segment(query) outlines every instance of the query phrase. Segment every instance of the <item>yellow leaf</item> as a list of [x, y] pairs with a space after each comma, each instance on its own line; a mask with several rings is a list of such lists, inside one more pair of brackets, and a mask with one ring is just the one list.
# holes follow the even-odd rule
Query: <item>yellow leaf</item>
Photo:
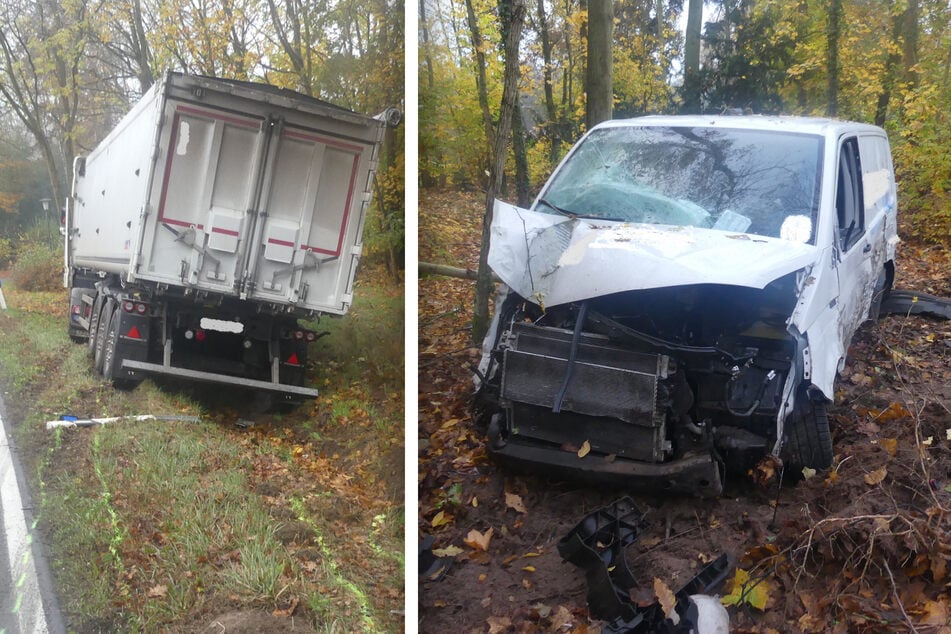
[[489, 528], [484, 534], [475, 529], [470, 530], [470, 531], [464, 540], [464, 543], [474, 549], [478, 550], [487, 551], [489, 543], [495, 529]]
[[551, 618], [551, 625], [552, 631], [561, 631], [572, 624], [574, 619], [571, 612], [564, 605], [559, 605], [555, 611], [554, 615]]
[[522, 570], [528, 572], [535, 572], [536, 570], [534, 566], [529, 565], [523, 567]]
[[897, 445], [898, 443], [896, 438], [886, 438], [879, 441], [880, 446], [888, 453], [889, 457], [894, 457], [897, 452]]
[[580, 449], [578, 450], [577, 454], [579, 458], [583, 458], [590, 453], [591, 447], [589, 441], [585, 440]]
[[721, 598], [721, 602], [725, 605], [737, 605], [746, 604], [763, 611], [769, 599], [770, 583], [765, 579], [760, 579], [755, 582], [750, 581], [749, 573], [743, 569], [737, 568], [732, 582], [731, 593]]
[[432, 518], [431, 524], [434, 528], [445, 525], [449, 524], [453, 519], [453, 517], [441, 510]]
[[516, 512], [525, 514], [527, 511], [520, 496], [516, 494], [505, 492], [505, 507], [514, 509]]
[[445, 556], [453, 557], [460, 554], [465, 551], [460, 548], [456, 546], [451, 545], [444, 548], [437, 549], [433, 549], [432, 553], [438, 557], [447, 557]]
[[947, 625], [949, 620], [949, 607], [945, 602], [926, 600], [924, 606], [924, 617], [920, 624], [925, 625], [934, 625], [936, 626]]
[[887, 474], [887, 468], [884, 464], [882, 467], [866, 474], [865, 473], [864, 480], [868, 485], [873, 486], [878, 484], [883, 481]]
[[665, 618], [670, 618], [674, 612], [676, 605], [676, 598], [674, 593], [661, 579], [654, 577], [653, 584], [654, 593], [664, 611]]

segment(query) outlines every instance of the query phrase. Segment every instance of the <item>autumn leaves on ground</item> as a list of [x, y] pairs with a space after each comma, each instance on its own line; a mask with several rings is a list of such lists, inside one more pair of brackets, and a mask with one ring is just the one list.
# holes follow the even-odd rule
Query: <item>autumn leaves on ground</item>
[[[951, 632], [951, 601], [948, 597], [951, 545], [951, 322], [894, 314], [859, 330], [838, 383], [833, 408], [834, 467], [793, 487], [760, 486], [745, 477], [729, 480], [725, 494], [717, 500], [676, 499], [639, 495], [633, 499], [649, 523], [625, 555], [642, 591], [634, 599], [651, 604], [663, 588], [678, 589], [721, 553], [732, 553], [738, 566], [723, 594], [730, 593], [731, 632]], [[473, 389], [471, 367], [478, 362], [479, 351], [468, 342], [473, 282], [432, 276], [419, 280], [419, 509], [417, 533], [434, 536], [433, 552], [453, 560], [447, 572], [419, 578], [420, 631], [597, 631], [600, 626], [587, 615], [585, 574], [560, 559], [555, 545], [583, 516], [627, 494], [545, 479], [544, 474], [518, 475], [494, 464], [486, 458], [485, 431], [474, 422], [468, 408]], [[420, 191], [420, 260], [476, 268], [483, 201], [481, 194]], [[951, 298], [951, 251], [905, 243], [900, 248], [896, 286]]]
[[[7, 408], [5, 422], [12, 424], [40, 517], [41, 539], [48, 544], [55, 583], [69, 631], [147, 631], [388, 632], [402, 629], [404, 600], [403, 411], [402, 287], [377, 272], [364, 269], [349, 317], [322, 321], [318, 329], [333, 331], [312, 345], [310, 374], [322, 395], [282, 415], [261, 413], [253, 398], [233, 389], [148, 380], [130, 392], [117, 391], [94, 374], [85, 347], [71, 343], [66, 336], [63, 293], [23, 292], [5, 283], [3, 289], [10, 310], [0, 313], [0, 377]], [[97, 428], [46, 430], [43, 423], [63, 415], [102, 416], [145, 414], [182, 417], [186, 420], [116, 424]]]

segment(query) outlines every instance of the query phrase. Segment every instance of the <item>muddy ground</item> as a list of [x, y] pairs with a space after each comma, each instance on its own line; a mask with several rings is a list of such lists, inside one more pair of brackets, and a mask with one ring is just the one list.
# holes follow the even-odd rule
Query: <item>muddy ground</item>
[[[480, 354], [467, 340], [472, 301], [471, 281], [430, 276], [419, 281], [419, 536], [433, 535], [435, 549], [453, 559], [445, 575], [419, 578], [419, 627], [422, 632], [599, 631], [601, 624], [587, 614], [585, 574], [559, 557], [556, 544], [584, 515], [629, 494], [647, 522], [625, 554], [639, 586], [638, 599], [652, 602], [656, 580], [676, 591], [707, 562], [726, 552], [755, 580], [761, 609], [746, 602], [729, 608], [732, 632], [910, 631], [951, 632], [951, 601], [947, 597], [951, 531], [951, 322], [894, 314], [862, 327], [854, 341], [830, 411], [835, 454], [834, 467], [794, 486], [778, 486], [776, 479], [759, 485], [747, 474], [730, 475], [723, 496], [709, 500], [644, 494], [584, 486], [503, 469], [486, 458], [485, 431], [470, 416], [471, 371]], [[482, 204], [481, 195], [423, 191], [420, 195], [420, 260], [476, 268]], [[896, 286], [951, 297], [951, 252], [905, 244], [902, 248]]]

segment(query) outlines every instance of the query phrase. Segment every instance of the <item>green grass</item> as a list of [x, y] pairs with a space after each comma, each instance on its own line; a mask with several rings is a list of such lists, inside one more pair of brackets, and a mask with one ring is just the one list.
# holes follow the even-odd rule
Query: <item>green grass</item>
[[312, 347], [311, 359], [316, 367], [319, 388], [331, 382], [344, 383], [365, 379], [366, 371], [388, 391], [401, 390], [403, 384], [404, 342], [404, 306], [402, 293], [376, 286], [358, 285], [353, 306], [345, 317], [339, 318], [330, 317], [311, 325], [316, 331], [326, 331], [330, 334], [318, 340]]
[[[221, 421], [227, 416], [148, 380], [130, 392], [117, 391], [93, 373], [86, 347], [70, 342], [65, 331], [63, 293], [25, 293], [4, 287], [10, 310], [0, 314], [0, 384], [21, 396], [6, 403], [35, 497], [63, 607], [73, 631], [156, 631], [196, 627], [208, 613], [242, 606], [268, 613], [299, 600], [299, 613], [322, 631], [391, 631], [400, 627], [395, 600], [378, 597], [378, 588], [403, 589], [403, 505], [356, 502], [345, 491], [327, 489], [299, 464], [299, 443], [331, 444], [340, 461], [326, 468], [348, 475], [353, 467], [371, 470], [374, 458], [402, 433], [402, 415], [388, 394], [402, 390], [402, 342], [393, 342], [393, 328], [402, 329], [402, 300], [388, 290], [359, 289], [366, 301], [353, 309], [357, 320], [333, 320], [338, 331], [314, 345], [324, 347], [313, 363], [324, 382], [320, 387], [334, 406], [310, 403], [257, 429], [239, 430]], [[201, 415], [203, 422], [123, 422], [98, 428], [46, 431], [43, 423], [66, 413], [83, 417], [157, 414]], [[312, 528], [320, 555], [317, 562], [297, 556], [301, 545], [281, 542], [277, 534], [287, 517], [274, 513], [282, 507]], [[290, 500], [323, 498], [339, 512], [326, 518]], [[256, 487], [272, 480], [293, 491], [271, 499], [255, 492]], [[368, 537], [354, 544], [344, 532]], [[353, 419], [346, 425], [335, 424], [339, 416]]]

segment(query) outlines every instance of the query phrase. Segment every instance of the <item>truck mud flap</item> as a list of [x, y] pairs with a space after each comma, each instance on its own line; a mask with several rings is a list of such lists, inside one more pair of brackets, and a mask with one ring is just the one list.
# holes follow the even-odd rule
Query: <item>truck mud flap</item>
[[[558, 544], [558, 551], [562, 558], [584, 570], [588, 587], [587, 602], [592, 617], [608, 621], [601, 632], [653, 633], [689, 631], [666, 618], [662, 607], [657, 602], [643, 608], [631, 600], [630, 591], [638, 585], [624, 557], [624, 549], [638, 538], [644, 517], [635, 507], [631, 499], [625, 497], [608, 506], [591, 513], [575, 526]], [[683, 618], [688, 612], [691, 595], [714, 593], [720, 588], [733, 569], [733, 563], [726, 553], [705, 567], [676, 593], [676, 612]]]
[[166, 366], [159, 364], [123, 359], [122, 368], [128, 370], [133, 370], [205, 382], [234, 385], [256, 390], [261, 390], [309, 398], [316, 398], [319, 394], [317, 389], [309, 388], [227, 375]]

